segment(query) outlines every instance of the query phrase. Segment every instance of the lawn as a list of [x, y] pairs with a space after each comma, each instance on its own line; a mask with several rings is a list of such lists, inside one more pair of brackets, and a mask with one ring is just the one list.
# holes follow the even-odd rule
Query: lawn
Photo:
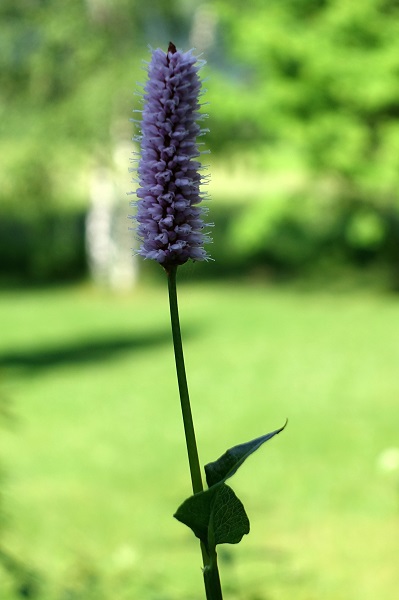
[[[287, 429], [256, 453], [230, 482], [246, 506], [252, 529], [239, 545], [220, 548], [221, 577], [226, 600], [397, 600], [399, 541], [399, 430], [399, 298], [355, 291], [338, 294], [269, 287], [253, 282], [191, 283], [189, 270], [179, 291], [187, 368], [201, 461], [205, 463], [217, 458], [226, 448], [275, 429], [289, 419]], [[170, 340], [166, 287], [147, 283], [128, 295], [116, 296], [88, 286], [27, 291], [3, 291], [0, 298], [0, 393], [10, 401], [11, 419], [1, 427], [0, 454], [6, 475], [3, 488], [6, 517], [3, 546], [39, 572], [42, 582], [38, 600], [197, 600], [203, 599], [199, 546], [190, 531], [171, 517], [179, 504], [191, 493]], [[1, 600], [16, 600], [8, 574], [0, 568]]]

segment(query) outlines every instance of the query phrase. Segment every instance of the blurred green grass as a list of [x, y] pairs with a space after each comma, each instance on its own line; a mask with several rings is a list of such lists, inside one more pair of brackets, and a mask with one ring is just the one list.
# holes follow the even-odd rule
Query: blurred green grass
[[[314, 600], [347, 600], [396, 599], [397, 591], [399, 472], [381, 469], [381, 457], [388, 448], [398, 446], [398, 333], [399, 304], [393, 296], [352, 291], [340, 294], [269, 287], [254, 282], [190, 283], [190, 269], [181, 272], [180, 305], [190, 390], [202, 464], [214, 459], [230, 446], [272, 430], [289, 418], [288, 428], [247, 463], [231, 482], [249, 513], [252, 530], [239, 546], [221, 548], [221, 575], [227, 598], [247, 600]], [[9, 518], [3, 543], [44, 575], [40, 600], [199, 599], [203, 597], [199, 548], [192, 534], [171, 517], [190, 489], [170, 338], [166, 286], [145, 284], [129, 295], [116, 296], [87, 286], [2, 292], [0, 299], [0, 366], [2, 391], [13, 401], [14, 425], [1, 432], [0, 451], [7, 473], [5, 502]], [[1, 571], [4, 600], [17, 600], [5, 572]]]

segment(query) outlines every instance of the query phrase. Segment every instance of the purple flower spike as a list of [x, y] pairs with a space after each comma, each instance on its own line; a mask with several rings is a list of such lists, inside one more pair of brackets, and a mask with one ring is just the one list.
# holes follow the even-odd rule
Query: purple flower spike
[[205, 260], [210, 258], [202, 246], [211, 240], [204, 234], [203, 209], [198, 206], [202, 199], [200, 185], [202, 178], [199, 172], [201, 165], [199, 161], [194, 159], [200, 155], [196, 137], [206, 132], [196, 122], [201, 118], [199, 99], [201, 84], [198, 74], [201, 64], [191, 52], [182, 53], [170, 42], [167, 54], [160, 49], [154, 50], [148, 70], [148, 80], [144, 89], [144, 105], [142, 113], [141, 134], [138, 138], [141, 145], [141, 156], [138, 167], [137, 212], [137, 233], [142, 242], [138, 253], [145, 258], [156, 260], [168, 271], [172, 267], [181, 265], [190, 260]]

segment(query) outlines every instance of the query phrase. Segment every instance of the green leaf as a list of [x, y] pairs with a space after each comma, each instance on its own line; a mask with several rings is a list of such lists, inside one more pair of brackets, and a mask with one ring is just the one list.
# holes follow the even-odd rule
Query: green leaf
[[246, 443], [235, 446], [227, 451], [219, 458], [215, 461], [207, 464], [205, 467], [206, 478], [209, 488], [219, 483], [224, 481], [236, 473], [236, 472], [246, 459], [262, 445], [284, 429], [287, 423], [287, 421], [284, 426], [272, 432]]
[[175, 518], [192, 529], [192, 530], [197, 537], [207, 545], [208, 543], [208, 529], [211, 515], [212, 505], [212, 501], [217, 492], [216, 485], [212, 490], [208, 490], [195, 494], [184, 501], [180, 506], [174, 515]]
[[239, 543], [244, 535], [249, 533], [250, 529], [250, 525], [248, 517], [242, 503], [231, 488], [227, 484], [222, 484], [214, 498], [208, 534], [209, 545], [212, 546], [223, 543], [227, 543], [234, 544]]
[[251, 526], [243, 505], [230, 487], [225, 484], [221, 483], [203, 492], [197, 493], [186, 500], [178, 509], [174, 516], [178, 520], [191, 528], [195, 535], [209, 548], [214, 548], [217, 544], [226, 543], [234, 544], [240, 542], [243, 536], [249, 532]]

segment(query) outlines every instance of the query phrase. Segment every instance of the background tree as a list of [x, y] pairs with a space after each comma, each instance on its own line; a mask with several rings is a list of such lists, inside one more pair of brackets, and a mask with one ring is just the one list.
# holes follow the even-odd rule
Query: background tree
[[[393, 264], [397, 262], [398, 251], [399, 117], [399, 7], [397, 0], [367, 0], [361, 3], [349, 3], [342, 0], [271, 1], [267, 3], [253, 2], [244, 11], [238, 2], [230, 2], [228, 10], [224, 1], [218, 3], [227, 47], [236, 67], [242, 74], [238, 84], [230, 78], [229, 86], [237, 92], [223, 115], [234, 133], [230, 140], [232, 146], [255, 147], [254, 153], [262, 157], [265, 170], [301, 171], [311, 184], [304, 195], [312, 197], [312, 211], [320, 231], [325, 230], [327, 218], [330, 222], [328, 235], [360, 258], [382, 256]], [[251, 222], [268, 219], [269, 210], [256, 209]], [[297, 223], [303, 220], [300, 208], [303, 202], [297, 202], [297, 209], [287, 209]], [[307, 215], [308, 229], [305, 237], [312, 238], [312, 224]], [[304, 214], [309, 213], [309, 208], [304, 206]], [[266, 230], [258, 227], [260, 234]]]
[[[147, 44], [164, 46], [173, 38], [176, 44], [184, 48], [205, 39], [209, 78], [207, 98], [212, 104], [208, 142], [215, 162], [221, 157], [236, 165], [249, 164], [262, 173], [282, 175], [280, 194], [269, 210], [270, 197], [264, 195], [254, 203], [245, 197], [248, 236], [243, 232], [244, 259], [274, 262], [276, 268], [292, 265], [300, 269], [308, 262], [314, 262], [323, 247], [328, 254], [340, 253], [346, 262], [378, 260], [393, 268], [399, 261], [397, 188], [399, 175], [399, 6], [397, 0], [366, 0], [360, 4], [337, 0], [255, 0], [243, 8], [238, 0], [217, 0], [213, 3], [178, 0], [160, 1], [153, 4], [124, 0], [74, 0], [66, 3], [59, 0], [29, 2], [4, 0], [0, 8], [0, 85], [1, 93], [0, 250], [6, 270], [33, 279], [76, 276], [85, 272], [83, 225], [88, 197], [86, 175], [94, 161], [107, 165], [115, 139], [132, 137], [128, 122], [134, 102], [135, 81], [141, 80], [141, 64]], [[293, 195], [291, 180], [294, 176], [301, 182]]]

